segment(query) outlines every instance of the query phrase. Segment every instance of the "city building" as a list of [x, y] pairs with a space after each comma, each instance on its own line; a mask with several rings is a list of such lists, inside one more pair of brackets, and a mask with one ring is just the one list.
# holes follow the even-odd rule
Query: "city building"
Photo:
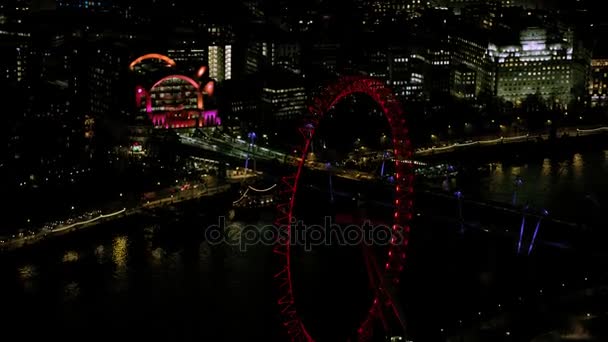
[[493, 62], [488, 52], [488, 48], [490, 43], [490, 36], [487, 31], [469, 30], [464, 30], [451, 36], [451, 41], [453, 56], [452, 60], [454, 65], [462, 65], [474, 71], [476, 76], [475, 85], [475, 96], [482, 94], [494, 94], [495, 90], [494, 82], [495, 76], [495, 72]]
[[175, 34], [175, 38], [169, 44], [167, 51], [167, 56], [173, 60], [184, 69], [194, 69], [209, 63], [208, 59], [209, 57], [209, 47], [207, 42], [205, 39], [201, 39], [195, 32], [191, 31], [187, 32], [180, 32]]
[[586, 76], [587, 70], [584, 49], [575, 43], [571, 30], [557, 31], [539, 27], [529, 27], [520, 31], [518, 36], [499, 31], [477, 31], [473, 33], [461, 32], [453, 37], [454, 63], [465, 66], [475, 72], [475, 93], [477, 97], [481, 93], [498, 97], [518, 105], [529, 95], [538, 95], [556, 105], [567, 105], [582, 96], [581, 90], [585, 88]]
[[301, 63], [302, 51], [301, 45], [297, 42], [272, 42], [262, 46], [262, 55], [268, 54], [270, 59], [270, 65], [284, 68], [294, 73], [300, 73], [302, 69]]
[[591, 62], [590, 83], [589, 81], [588, 90], [592, 106], [606, 106], [608, 103], [608, 58], [594, 58]]
[[363, 26], [369, 26], [380, 25], [388, 23], [392, 23], [420, 16], [424, 9], [430, 7], [432, 1], [426, 0], [358, 0], [358, 7], [363, 15]]
[[232, 45], [214, 45], [208, 47], [208, 54], [209, 76], [219, 82], [226, 80], [230, 80], [232, 77]]
[[417, 101], [424, 100], [426, 96], [424, 87], [425, 83], [425, 71], [427, 67], [427, 61], [419, 55], [407, 51], [391, 49], [389, 52], [389, 82], [396, 96], [407, 101]]
[[237, 80], [226, 81], [218, 86], [218, 108], [222, 114], [222, 124], [224, 128], [235, 131], [255, 125], [262, 122], [260, 107], [261, 107], [261, 91], [262, 87], [258, 75], [251, 75], [251, 76]]
[[423, 52], [423, 58], [427, 63], [425, 75], [425, 80], [424, 84], [425, 90], [430, 96], [444, 96], [450, 93], [450, 74], [452, 62], [452, 53], [449, 47], [450, 45], [450, 36], [439, 37], [435, 40], [429, 41], [424, 44], [425, 48]]
[[530, 28], [521, 31], [519, 42], [500, 45], [490, 44], [488, 51], [496, 66], [496, 96], [519, 105], [529, 95], [539, 95], [543, 98], [557, 104], [567, 105], [573, 100], [576, 93], [576, 85], [584, 81], [585, 77], [575, 65], [573, 54], [574, 47], [572, 39], [568, 32], [560, 36], [549, 37], [546, 29], [540, 28]]
[[476, 71], [469, 68], [463, 65], [460, 65], [453, 68], [452, 72], [451, 83], [451, 94], [457, 98], [466, 99], [470, 100], [475, 98], [476, 94], [476, 79], [477, 81]]
[[112, 2], [108, 0], [56, 0], [56, 5], [57, 9], [76, 10], [81, 10], [89, 12], [109, 12], [112, 8]]
[[222, 124], [214, 103], [215, 81], [209, 77], [210, 67], [203, 65], [193, 72], [181, 69], [177, 65], [175, 61], [165, 55], [150, 53], [134, 59], [129, 65], [135, 85], [134, 89], [135, 111], [135, 116], [139, 116], [144, 112], [148, 117], [154, 126], [160, 128], [187, 128], [216, 126]]
[[129, 103], [127, 73], [128, 69], [124, 66], [129, 63], [127, 47], [123, 44], [119, 43], [100, 45], [96, 48], [92, 48], [89, 54], [87, 76], [86, 80], [88, 85], [87, 93], [89, 99], [88, 108], [93, 117], [99, 118], [104, 117], [110, 117], [119, 118], [127, 112], [130, 107]]
[[13, 28], [23, 26], [26, 18], [31, 10], [31, 1], [27, 0], [4, 0], [0, 5], [0, 29]]
[[28, 75], [30, 70], [30, 62], [31, 42], [29, 36], [6, 35], [0, 34], [0, 79], [2, 83], [9, 84], [14, 84], [21, 83], [28, 79]]
[[301, 79], [294, 75], [286, 74], [270, 78], [262, 89], [262, 106], [263, 114], [271, 117], [264, 117], [263, 121], [282, 121], [294, 119], [299, 117], [304, 113], [306, 100], [307, 100], [306, 89]]

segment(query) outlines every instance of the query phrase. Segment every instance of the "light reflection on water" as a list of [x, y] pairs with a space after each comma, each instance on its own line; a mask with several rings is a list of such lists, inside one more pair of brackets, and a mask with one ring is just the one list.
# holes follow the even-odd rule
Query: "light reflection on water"
[[112, 246], [113, 247], [112, 252], [112, 259], [114, 263], [117, 267], [117, 269], [121, 269], [125, 267], [127, 263], [127, 259], [128, 253], [127, 251], [128, 239], [126, 236], [119, 236], [114, 238]]
[[26, 281], [30, 280], [37, 276], [37, 268], [35, 265], [29, 264], [18, 268], [18, 273], [21, 280]]
[[573, 174], [574, 180], [577, 185], [578, 186], [582, 186], [584, 182], [583, 175], [584, 177], [583, 171], [584, 173], [584, 163], [583, 156], [580, 154], [575, 154], [573, 158], [572, 164]]
[[105, 261], [105, 249], [104, 245], [100, 245], [95, 248], [94, 254], [96, 257], [97, 263], [100, 264], [104, 263]]
[[65, 263], [73, 263], [78, 261], [79, 260], [79, 256], [78, 252], [70, 250], [71, 251], [66, 251], [64, 255], [63, 256], [62, 261]]
[[112, 244], [112, 261], [115, 266], [113, 274], [115, 281], [113, 288], [115, 291], [122, 292], [127, 290], [128, 286], [128, 270], [127, 266], [128, 250], [128, 240], [127, 236], [123, 235], [114, 238]]
[[64, 301], [71, 301], [75, 300], [79, 297], [81, 292], [80, 285], [78, 282], [74, 281], [67, 283], [64, 288], [64, 298], [63, 296]]
[[514, 183], [517, 175], [523, 178], [523, 185], [517, 189], [518, 203], [526, 203], [537, 208], [545, 208], [563, 218], [576, 219], [578, 212], [590, 204], [586, 202], [590, 195], [600, 203], [605, 202], [608, 191], [608, 183], [604, 180], [608, 171], [608, 151], [595, 152], [597, 153], [574, 154], [564, 157], [545, 158], [536, 162], [529, 162], [525, 164], [507, 165], [503, 163], [492, 164], [490, 173], [477, 181], [472, 181], [462, 187], [469, 193], [474, 193], [479, 199], [510, 203], [515, 189]]

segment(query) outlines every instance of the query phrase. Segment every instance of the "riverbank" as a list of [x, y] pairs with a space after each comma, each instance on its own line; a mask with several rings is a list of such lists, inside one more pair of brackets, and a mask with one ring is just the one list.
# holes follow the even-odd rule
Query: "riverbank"
[[532, 136], [528, 136], [515, 139], [509, 138], [490, 140], [485, 140], [481, 142], [472, 142], [454, 145], [437, 149], [427, 149], [415, 152], [415, 158], [427, 162], [472, 160], [483, 161], [496, 161], [501, 158], [514, 159], [560, 153], [571, 151], [587, 151], [608, 148], [608, 131], [604, 130], [599, 130], [592, 134], [574, 134], [551, 137], [547, 135]]
[[58, 226], [51, 229], [44, 229], [24, 235], [17, 235], [13, 238], [0, 241], [0, 252], [9, 252], [36, 245], [42, 242], [61, 237], [65, 235], [88, 230], [98, 226], [129, 217], [143, 214], [148, 211], [195, 200], [205, 197], [214, 197], [229, 192], [231, 185], [222, 185], [211, 188], [200, 188], [187, 190], [168, 197], [149, 200], [136, 206], [128, 208], [124, 208], [113, 212], [99, 214], [98, 216], [67, 224]]

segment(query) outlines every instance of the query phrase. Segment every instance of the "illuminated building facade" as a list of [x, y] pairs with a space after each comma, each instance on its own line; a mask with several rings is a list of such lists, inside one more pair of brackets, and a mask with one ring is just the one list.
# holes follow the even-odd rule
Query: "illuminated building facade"
[[208, 54], [209, 76], [219, 82], [226, 80], [230, 80], [232, 77], [232, 46], [230, 45], [221, 46], [217, 45], [209, 46]]
[[167, 50], [167, 56], [181, 66], [189, 68], [195, 68], [199, 65], [208, 63], [208, 47], [206, 44], [192, 40], [185, 41], [182, 41]]
[[273, 114], [275, 120], [283, 120], [294, 119], [302, 114], [305, 108], [306, 94], [304, 87], [283, 88], [277, 87], [270, 88], [263, 88], [262, 95], [262, 100], [265, 106], [270, 109]]
[[462, 65], [474, 71], [476, 76], [475, 85], [475, 97], [483, 93], [488, 94], [493, 94], [495, 89], [494, 85], [495, 73], [492, 60], [488, 53], [488, 47], [490, 43], [490, 38], [477, 34], [470, 34], [470, 31], [465, 33], [451, 37], [453, 56], [453, 63], [456, 65]]
[[450, 73], [452, 61], [452, 54], [449, 48], [449, 36], [442, 39], [441, 38], [435, 43], [426, 43], [427, 46], [424, 52], [424, 58], [427, 63], [427, 70], [425, 74], [426, 78], [425, 87], [425, 91], [432, 96], [438, 95], [441, 96], [449, 94], [450, 88]]
[[262, 111], [264, 115], [268, 114], [272, 115], [272, 120], [277, 121], [289, 120], [297, 118], [304, 113], [306, 100], [307, 99], [306, 90], [300, 79], [293, 75], [285, 74], [283, 75], [277, 75], [276, 79], [272, 78], [272, 82], [268, 82], [262, 89]]
[[454, 62], [465, 66], [474, 71], [476, 75], [475, 88], [476, 97], [481, 93], [499, 97], [517, 105], [530, 95], [538, 95], [556, 105], [566, 105], [580, 96], [579, 89], [584, 89], [586, 74], [584, 58], [580, 58], [575, 52], [574, 40], [570, 31], [549, 33], [545, 28], [529, 28], [521, 31], [518, 39], [513, 39], [497, 36], [493, 38], [486, 34], [455, 36], [453, 40]]
[[[145, 113], [156, 128], [187, 128], [216, 126], [222, 123], [215, 108], [207, 108], [206, 103], [212, 103], [215, 86], [215, 81], [209, 78], [209, 70], [208, 66], [202, 66], [198, 69], [193, 77], [177, 73], [175, 61], [164, 55], [152, 53], [139, 57], [131, 63], [130, 68], [142, 81], [135, 88], [135, 106], [140, 113]], [[165, 75], [158, 79], [158, 75]]]
[[392, 54], [389, 63], [389, 84], [391, 85], [396, 96], [407, 101], [415, 101], [422, 100], [426, 97], [424, 88], [425, 82], [425, 75], [426, 61], [420, 58], [415, 54], [408, 55], [406, 54]]
[[568, 104], [572, 99], [574, 78], [573, 61], [573, 47], [572, 40], [567, 37], [560, 41], [550, 41], [547, 36], [547, 30], [539, 28], [532, 28], [521, 31], [519, 44], [497, 46], [491, 43], [489, 47], [489, 56], [495, 60], [496, 66], [496, 95], [508, 101], [518, 104], [528, 96], [536, 94], [555, 103]]
[[463, 65], [461, 65], [453, 69], [452, 74], [452, 81], [451, 92], [453, 96], [464, 99], [474, 99], [476, 91], [476, 79], [477, 79], [475, 71]]
[[363, 14], [363, 25], [381, 25], [379, 24], [394, 22], [403, 19], [411, 18], [420, 16], [424, 9], [430, 7], [431, 1], [427, 0], [359, 0], [359, 7]]
[[110, 1], [106, 0], [57, 0], [56, 3], [57, 8], [62, 9], [77, 10], [98, 11], [102, 12], [109, 11], [112, 5]]
[[29, 70], [30, 50], [31, 44], [28, 37], [6, 37], [0, 36], [0, 80], [10, 84], [21, 83], [26, 80]]
[[591, 62], [590, 83], [589, 81], [588, 89], [589, 95], [591, 99], [591, 106], [606, 106], [608, 103], [608, 59], [604, 58], [600, 58], [596, 59], [594, 58]]

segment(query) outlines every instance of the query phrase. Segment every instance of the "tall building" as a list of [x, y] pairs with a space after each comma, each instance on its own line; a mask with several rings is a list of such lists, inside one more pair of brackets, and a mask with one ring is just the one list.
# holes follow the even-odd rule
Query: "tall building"
[[424, 90], [425, 72], [427, 65], [427, 61], [421, 56], [404, 49], [391, 48], [389, 50], [388, 73], [388, 83], [392, 88], [396, 96], [407, 101], [414, 101], [421, 100], [425, 98]]
[[219, 82], [226, 80], [230, 80], [232, 77], [232, 45], [228, 45], [222, 46], [215, 45], [208, 47], [208, 53], [209, 75], [211, 78], [215, 79]]
[[608, 105], [608, 58], [598, 58], [593, 59], [591, 63], [590, 82], [589, 80], [588, 90], [592, 106], [604, 106]]
[[0, 82], [8, 84], [13, 84], [22, 83], [28, 80], [29, 70], [31, 45], [29, 36], [8, 36], [0, 34]]
[[294, 119], [299, 117], [304, 113], [306, 100], [306, 90], [301, 79], [293, 75], [285, 73], [271, 78], [262, 89], [262, 107], [264, 115], [271, 115], [271, 118], [265, 117], [263, 121], [281, 121]]
[[425, 43], [425, 48], [423, 52], [423, 56], [427, 63], [425, 74], [425, 90], [429, 95], [434, 96], [438, 95], [443, 96], [448, 95], [450, 91], [450, 73], [452, 61], [452, 53], [450, 49], [449, 36], [447, 37], [437, 38], [437, 40], [430, 41]]
[[174, 60], [181, 67], [188, 70], [193, 70], [208, 64], [209, 52], [209, 47], [206, 40], [199, 38], [194, 32], [190, 32], [187, 34], [176, 34], [176, 38], [171, 41], [167, 50], [167, 56]]
[[451, 94], [457, 98], [468, 99], [474, 99], [476, 95], [476, 79], [477, 79], [475, 71], [463, 65], [455, 67], [452, 71], [451, 86]]
[[127, 73], [128, 69], [125, 66], [128, 62], [127, 46], [117, 43], [92, 48], [91, 55], [88, 59], [88, 73], [87, 77], [89, 104], [90, 112], [95, 118], [112, 116], [118, 117], [128, 110], [129, 106], [129, 98], [124, 95], [128, 93]]
[[302, 53], [302, 49], [300, 44], [296, 42], [273, 42], [263, 46], [263, 55], [268, 54], [270, 59], [270, 65], [281, 67], [296, 73], [300, 73], [302, 68], [301, 61]]
[[478, 96], [481, 94], [494, 94], [495, 90], [495, 72], [493, 62], [488, 52], [488, 48], [491, 40], [489, 35], [484, 31], [470, 30], [466, 30], [451, 37], [453, 56], [453, 63], [458, 66], [462, 65], [474, 71], [476, 76], [475, 85], [475, 95]]
[[522, 29], [518, 37], [497, 31], [491, 32], [483, 32], [477, 31], [472, 34], [457, 34], [453, 39], [454, 62], [458, 65], [463, 65], [475, 72], [476, 77], [475, 86], [476, 95], [483, 93], [496, 96], [517, 105], [530, 95], [537, 95], [557, 105], [566, 105], [582, 96], [581, 90], [585, 89], [586, 75], [586, 55], [580, 45], [575, 43], [571, 30], [559, 31], [536, 27]]
[[233, 76], [233, 72], [235, 68], [235, 62], [233, 64], [235, 36], [232, 26], [227, 24], [218, 24], [212, 23], [207, 25], [208, 46], [207, 49], [207, 58], [209, 69], [209, 76], [219, 82], [226, 80], [230, 80]]

